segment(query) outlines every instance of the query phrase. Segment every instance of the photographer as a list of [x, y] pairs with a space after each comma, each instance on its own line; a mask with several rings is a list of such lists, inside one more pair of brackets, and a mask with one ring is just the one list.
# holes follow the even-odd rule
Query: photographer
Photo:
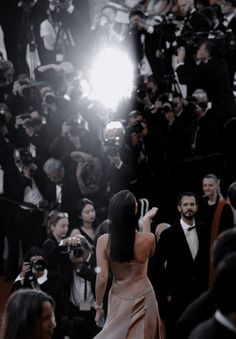
[[181, 30], [181, 35], [183, 35], [191, 37], [192, 34], [198, 32], [202, 32], [210, 30], [210, 25], [206, 17], [196, 10], [193, 0], [179, 0], [177, 1], [178, 5], [180, 14], [183, 19], [183, 26]]
[[122, 153], [128, 153], [129, 150], [125, 151], [125, 147], [121, 148], [113, 147], [112, 146], [108, 149], [107, 154], [109, 161], [108, 176], [107, 174], [108, 184], [108, 189], [109, 197], [111, 197], [118, 192], [123, 189], [128, 189], [132, 183], [135, 178], [135, 172], [132, 164], [127, 161], [126, 156]]
[[96, 274], [95, 270], [96, 264], [96, 256], [85, 237], [81, 235], [79, 229], [73, 229], [69, 237], [75, 237], [78, 241], [77, 245], [68, 246], [69, 255], [70, 259], [73, 264], [73, 273], [70, 290], [69, 305], [69, 316], [73, 318], [80, 317], [81, 321], [74, 329], [73, 333], [70, 337], [71, 339], [75, 339], [79, 336], [85, 339], [92, 339], [99, 331], [94, 321], [95, 311], [93, 307], [95, 291], [95, 286]]
[[9, 133], [9, 139], [16, 144], [18, 148], [24, 148], [28, 150], [34, 161], [39, 168], [41, 168], [43, 164], [49, 156], [48, 148], [48, 144], [50, 139], [50, 131], [45, 123], [44, 117], [40, 116], [37, 111], [34, 111], [29, 114], [23, 114], [16, 117], [15, 124], [15, 129]]
[[202, 89], [197, 89], [193, 94], [193, 98], [196, 98], [196, 102], [194, 106], [193, 112], [195, 121], [192, 136], [191, 150], [193, 155], [204, 156], [210, 155], [212, 153], [219, 153], [223, 151], [223, 126], [221, 126], [218, 118], [216, 112], [212, 109], [211, 104], [208, 100], [206, 93]]
[[47, 263], [48, 269], [58, 273], [61, 277], [63, 281], [64, 290], [67, 297], [69, 295], [70, 283], [70, 279], [73, 266], [69, 258], [67, 246], [74, 244], [76, 245], [78, 244], [78, 240], [74, 238], [67, 237], [69, 227], [69, 223], [68, 214], [64, 212], [54, 210], [49, 213], [48, 219], [48, 237], [45, 241], [42, 248], [44, 257]]
[[53, 298], [55, 302], [55, 313], [56, 321], [57, 325], [53, 335], [53, 339], [62, 339], [63, 335], [61, 332], [61, 325], [63, 316], [65, 316], [66, 306], [63, 288], [62, 284], [62, 280], [59, 274], [55, 272], [51, 271], [47, 269], [47, 265], [42, 255], [42, 250], [36, 247], [31, 247], [25, 255], [20, 274], [16, 278], [12, 286], [11, 292], [21, 289], [25, 289], [26, 288], [40, 290], [45, 292]]
[[58, 32], [57, 38], [62, 37], [63, 41], [63, 45], [64, 51], [63, 60], [72, 62], [75, 67], [82, 68], [86, 60], [88, 50], [89, 46], [90, 36], [90, 27], [88, 18], [82, 15], [82, 11], [79, 11], [73, 1], [74, 0], [60, 0], [54, 2], [59, 9], [60, 20], [61, 22], [61, 26]]
[[129, 151], [129, 156], [130, 158], [129, 163], [133, 164], [134, 172], [135, 170], [136, 179], [131, 186], [132, 192], [135, 192], [138, 198], [146, 197], [150, 201], [155, 201], [157, 194], [155, 193], [153, 188], [161, 176], [159, 171], [162, 167], [162, 162], [161, 153], [164, 151], [160, 148], [157, 140], [159, 136], [155, 139], [155, 133], [150, 133], [146, 118], [141, 112], [134, 110], [129, 113], [128, 120], [128, 124], [125, 135], [125, 144]]
[[10, 184], [14, 187], [15, 193], [15, 201], [19, 204], [17, 207], [15, 216], [16, 232], [21, 241], [23, 254], [25, 254], [29, 248], [31, 246], [35, 245], [41, 247], [46, 235], [44, 227], [42, 227], [44, 216], [44, 211], [40, 210], [39, 206], [44, 199], [43, 194], [44, 190], [43, 183], [43, 177], [41, 172], [34, 162], [33, 159], [28, 151], [24, 149], [16, 149], [14, 155], [15, 163], [14, 176], [11, 177], [12, 183]]
[[137, 71], [140, 70], [142, 61], [145, 55], [147, 59], [154, 77], [158, 84], [163, 80], [162, 68], [163, 68], [162, 60], [156, 56], [157, 51], [161, 50], [160, 41], [160, 32], [159, 25], [152, 26], [148, 24], [146, 15], [139, 9], [135, 9], [130, 12], [130, 27], [127, 38], [127, 47], [134, 59], [136, 63], [137, 67]]
[[13, 65], [10, 61], [6, 60], [3, 59], [1, 52], [0, 53], [0, 102], [3, 102], [8, 94], [11, 92], [13, 79], [14, 71]]
[[63, 43], [64, 37], [62, 36], [59, 40], [59, 32], [61, 24], [60, 11], [59, 5], [57, 1], [53, 0], [49, 0], [48, 7], [46, 11], [47, 13], [47, 18], [41, 22], [40, 27], [40, 36], [43, 41], [43, 49], [42, 62], [44, 65], [54, 63], [58, 61], [62, 61], [64, 56], [63, 55]]
[[12, 92], [8, 96], [6, 102], [13, 116], [16, 117], [24, 113], [30, 114], [34, 110], [40, 110], [40, 103], [37, 85], [37, 83], [29, 78], [26, 74], [20, 74], [16, 79], [13, 84]]
[[78, 188], [76, 177], [66, 170], [63, 164], [59, 159], [53, 158], [49, 158], [44, 164], [43, 169], [46, 175], [45, 186], [45, 197], [48, 202], [50, 207], [56, 209], [65, 211], [69, 214], [70, 224], [75, 218], [76, 202], [80, 197], [81, 195]]
[[[231, 87], [229, 73], [227, 65], [224, 59], [218, 54], [219, 50], [216, 42], [211, 39], [206, 39], [201, 44], [197, 51], [196, 59], [200, 64], [196, 65], [190, 70], [186, 67], [185, 62], [186, 51], [185, 47], [180, 47], [178, 51], [178, 64], [176, 70], [180, 84], [191, 85], [194, 89], [201, 88], [206, 92], [208, 98], [212, 103], [212, 108], [218, 111], [223, 124], [226, 120], [235, 115], [236, 109], [236, 105]], [[189, 95], [190, 95], [194, 92], [192, 91]]]

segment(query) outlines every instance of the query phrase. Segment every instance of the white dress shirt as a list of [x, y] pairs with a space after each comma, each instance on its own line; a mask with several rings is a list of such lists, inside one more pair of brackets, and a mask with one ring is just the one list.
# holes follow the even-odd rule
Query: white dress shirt
[[182, 218], [180, 221], [181, 226], [183, 230], [189, 247], [192, 255], [193, 259], [195, 259], [198, 251], [199, 245], [198, 236], [195, 228], [190, 231], [188, 229], [191, 227], [195, 226], [195, 223], [191, 226], [184, 222]]

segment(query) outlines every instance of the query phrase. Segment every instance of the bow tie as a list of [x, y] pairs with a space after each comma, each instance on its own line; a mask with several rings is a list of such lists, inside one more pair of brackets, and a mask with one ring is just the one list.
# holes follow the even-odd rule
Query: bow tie
[[196, 226], [192, 226], [192, 227], [187, 228], [187, 231], [190, 231], [196, 228]]

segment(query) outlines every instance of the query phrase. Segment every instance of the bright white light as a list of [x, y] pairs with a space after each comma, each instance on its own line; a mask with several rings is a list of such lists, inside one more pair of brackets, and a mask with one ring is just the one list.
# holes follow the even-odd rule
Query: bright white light
[[98, 56], [95, 61], [91, 69], [91, 76], [92, 98], [101, 102], [106, 108], [115, 109], [120, 101], [125, 98], [129, 98], [131, 94], [133, 83], [134, 70], [133, 65], [127, 54], [118, 49], [111, 48], [107, 48], [102, 51]]

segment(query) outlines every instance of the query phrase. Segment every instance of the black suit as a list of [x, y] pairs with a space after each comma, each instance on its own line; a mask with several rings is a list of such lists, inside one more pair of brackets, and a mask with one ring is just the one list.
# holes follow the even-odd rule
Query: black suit
[[223, 142], [222, 133], [221, 133], [223, 129], [218, 121], [217, 117], [214, 113], [212, 109], [208, 109], [205, 114], [198, 121], [196, 118], [195, 124], [192, 135], [192, 154], [201, 156], [208, 155], [212, 153], [217, 153], [222, 152], [223, 148]]
[[236, 41], [236, 20], [235, 15], [228, 23], [225, 27], [224, 25], [222, 31], [228, 36], [229, 42], [227, 42], [226, 51], [226, 59], [229, 69], [230, 74], [231, 84], [233, 84], [235, 71], [236, 71], [236, 49], [235, 45]]
[[56, 184], [55, 184], [48, 179], [46, 177], [45, 184], [45, 199], [50, 203], [62, 211], [69, 213], [69, 224], [72, 228], [74, 224], [74, 223], [77, 219], [76, 213], [76, 202], [81, 198], [81, 194], [79, 190], [78, 184], [74, 175], [70, 174], [72, 173], [66, 173], [61, 183], [60, 182], [61, 188], [61, 202], [62, 203], [58, 204], [56, 192]]
[[213, 317], [208, 320], [202, 323], [197, 327], [195, 328], [188, 338], [189, 339], [231, 339], [236, 338], [236, 333], [230, 330], [221, 324]]
[[65, 246], [59, 246], [57, 239], [51, 234], [50, 234], [48, 238], [44, 243], [42, 249], [43, 249], [44, 257], [47, 263], [48, 267], [48, 269], [58, 273], [61, 277], [63, 281], [63, 285], [66, 296], [69, 296], [70, 284], [72, 277], [73, 264], [72, 263], [67, 252], [67, 247]]
[[184, 25], [182, 30], [181, 31], [181, 35], [189, 36], [189, 37], [195, 32], [201, 32], [208, 31], [210, 28], [209, 22], [208, 21], [205, 17], [205, 16], [200, 13], [196, 10], [195, 9], [188, 13], [184, 19]]
[[192, 330], [197, 326], [204, 321], [208, 319], [213, 315], [217, 308], [215, 299], [215, 295], [212, 289], [209, 289], [200, 296], [189, 305], [178, 320], [174, 329], [171, 339], [187, 339]]
[[[171, 328], [178, 318], [189, 304], [203, 292], [207, 288], [208, 268], [208, 251], [206, 239], [206, 230], [205, 225], [200, 222], [196, 222], [196, 229], [198, 237], [199, 247], [195, 260], [193, 260], [184, 232], [179, 222], [178, 222], [168, 229], [162, 232], [157, 248], [156, 262], [156, 266], [158, 286], [158, 297], [160, 301], [160, 306], [161, 316], [166, 319], [167, 331], [169, 326]], [[171, 300], [167, 301], [167, 296], [171, 296]]]
[[[212, 58], [206, 63], [202, 63], [197, 66], [195, 65], [191, 70], [185, 65], [179, 65], [176, 70], [180, 83], [185, 85], [190, 86], [194, 89], [200, 88], [206, 91], [208, 98], [208, 100], [212, 102], [212, 108], [219, 112], [219, 115], [225, 120], [236, 114], [236, 106], [233, 94], [231, 87], [228, 67], [226, 62], [222, 59], [216, 59]], [[190, 95], [193, 93], [187, 93]]]

